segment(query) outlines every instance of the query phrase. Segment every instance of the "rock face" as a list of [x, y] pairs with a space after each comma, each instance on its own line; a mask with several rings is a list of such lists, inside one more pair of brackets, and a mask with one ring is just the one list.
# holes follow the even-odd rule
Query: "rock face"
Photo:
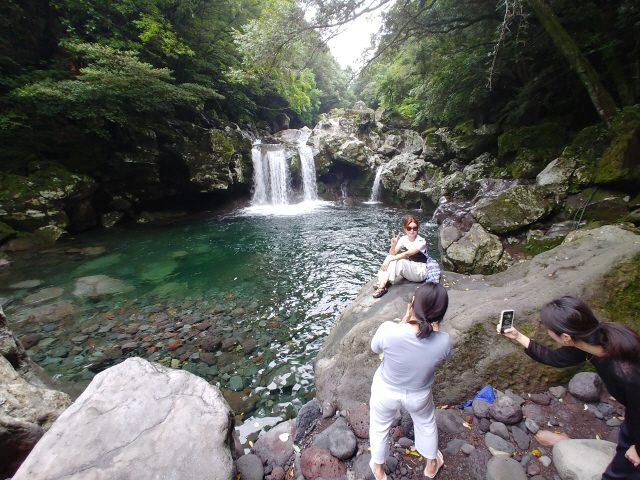
[[[441, 233], [442, 259], [443, 265], [446, 269], [462, 273], [469, 273], [490, 274], [503, 269], [501, 266], [504, 249], [498, 237], [489, 233], [479, 224], [474, 224], [467, 233], [460, 237], [455, 241], [448, 241], [448, 238], [456, 238], [455, 227], [445, 227]], [[442, 237], [448, 235], [447, 240], [442, 241]]]
[[[519, 326], [531, 325], [542, 306], [559, 296], [570, 295], [588, 300], [596, 293], [598, 282], [613, 270], [629, 263], [640, 251], [637, 235], [615, 226], [607, 226], [595, 229], [577, 231], [567, 236], [563, 244], [509, 270], [483, 279], [467, 278], [444, 272], [446, 281], [457, 280], [449, 290], [449, 308], [441, 329], [451, 336], [454, 358], [438, 370], [433, 388], [436, 401], [447, 403], [458, 400], [470, 390], [478, 389], [502, 376], [496, 372], [508, 371], [511, 386], [521, 388], [527, 385], [530, 390], [545, 390], [547, 382], [553, 382], [566, 372], [537, 364], [521, 353], [513, 343], [495, 334], [495, 327], [501, 310], [509, 308], [515, 309]], [[314, 367], [318, 402], [336, 402], [339, 409], [349, 408], [368, 402], [372, 378], [380, 362], [379, 357], [370, 351], [370, 341], [378, 326], [384, 321], [402, 317], [418, 284], [405, 282], [394, 285], [382, 299], [371, 298], [371, 285], [367, 284], [338, 318], [315, 360]], [[533, 337], [539, 341], [546, 337]]]
[[233, 413], [224, 400], [219, 390], [200, 378], [183, 371], [169, 369], [138, 358], [132, 358], [97, 375], [82, 395], [60, 417], [40, 441], [14, 476], [15, 480], [72, 477], [80, 474], [84, 478], [116, 478], [124, 472], [132, 478], [159, 477], [169, 479], [209, 479], [213, 476], [222, 480], [235, 480], [236, 474], [233, 459]]
[[21, 343], [17, 341], [10, 330], [4, 313], [0, 306], [0, 432], [4, 432], [0, 436], [0, 477], [11, 477], [44, 433], [71, 403], [70, 398], [64, 393], [48, 388], [40, 377], [46, 376], [42, 370], [30, 360]]

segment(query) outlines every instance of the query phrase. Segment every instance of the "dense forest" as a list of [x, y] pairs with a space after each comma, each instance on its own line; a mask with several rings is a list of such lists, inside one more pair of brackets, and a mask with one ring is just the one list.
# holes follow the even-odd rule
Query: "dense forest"
[[[175, 144], [175, 132], [192, 128], [172, 121], [222, 129], [231, 124], [267, 133], [289, 127], [314, 126], [320, 113], [352, 106], [357, 99], [374, 109], [382, 107], [388, 119], [394, 116], [421, 133], [435, 127], [469, 124], [476, 128], [485, 124], [498, 134], [510, 128], [552, 123], [562, 126], [560, 144], [587, 126], [600, 124], [606, 129], [627, 106], [627, 119], [639, 117], [634, 107], [640, 98], [640, 6], [631, 0], [410, 0], [359, 2], [340, 0], [5, 0], [0, 7], [0, 137], [3, 174], [28, 175], [39, 168], [34, 161], [56, 161], [70, 171], [94, 176], [120, 150], [137, 156], [152, 135], [157, 143]], [[383, 25], [361, 70], [342, 69], [327, 47], [326, 40], [357, 17], [382, 11]], [[177, 178], [181, 175], [167, 166], [164, 178]]]

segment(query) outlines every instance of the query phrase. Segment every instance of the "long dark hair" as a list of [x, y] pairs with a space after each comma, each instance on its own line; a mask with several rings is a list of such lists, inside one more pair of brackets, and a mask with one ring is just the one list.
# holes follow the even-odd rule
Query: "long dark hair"
[[613, 322], [600, 322], [586, 304], [581, 299], [565, 296], [550, 302], [541, 309], [540, 318], [543, 325], [550, 330], [558, 335], [565, 333], [572, 337], [572, 339], [577, 339], [589, 344], [604, 347], [604, 356], [635, 363], [640, 363], [640, 336], [633, 330], [621, 324]]
[[422, 285], [416, 290], [413, 303], [413, 315], [418, 319], [419, 325], [419, 330], [416, 336], [420, 339], [428, 338], [433, 331], [431, 322], [440, 322], [446, 313], [448, 306], [448, 294], [445, 288], [438, 284], [431, 282], [427, 282]]

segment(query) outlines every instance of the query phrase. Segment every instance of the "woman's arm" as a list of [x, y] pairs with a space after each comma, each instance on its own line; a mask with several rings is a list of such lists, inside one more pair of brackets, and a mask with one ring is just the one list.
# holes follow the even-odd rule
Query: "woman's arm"
[[530, 339], [512, 327], [507, 329], [503, 332], [500, 332], [500, 324], [497, 327], [497, 332], [499, 335], [503, 335], [510, 339], [518, 341], [522, 345], [528, 350], [530, 343]]
[[550, 366], [561, 368], [577, 365], [586, 361], [586, 352], [574, 347], [562, 347], [557, 349], [553, 349], [530, 340], [527, 336], [523, 335], [514, 328], [508, 328], [502, 334], [497, 326], [498, 334], [503, 335], [518, 342], [525, 347], [525, 353], [534, 360]]

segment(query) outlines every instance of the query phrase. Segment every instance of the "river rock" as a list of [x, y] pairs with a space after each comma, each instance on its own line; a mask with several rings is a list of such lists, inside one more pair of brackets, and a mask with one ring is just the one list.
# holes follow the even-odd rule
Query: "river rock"
[[511, 398], [507, 395], [503, 395], [495, 400], [489, 410], [489, 415], [494, 419], [505, 424], [511, 425], [519, 423], [523, 417], [523, 412], [519, 405]]
[[569, 392], [578, 399], [587, 402], [595, 402], [599, 400], [602, 381], [596, 373], [592, 372], [580, 372], [571, 379], [569, 383]]
[[[498, 274], [483, 277], [482, 282], [472, 278], [455, 277], [460, 280], [449, 289], [449, 308], [441, 325], [442, 331], [451, 337], [453, 358], [438, 369], [432, 389], [435, 398], [444, 403], [452, 403], [495, 380], [496, 371], [508, 371], [510, 385], [534, 391], [541, 391], [558, 384], [567, 371], [548, 368], [530, 360], [513, 342], [495, 334], [495, 327], [500, 311], [510, 307], [522, 313], [518, 321], [523, 327], [535, 329], [535, 316], [545, 304], [563, 295], [579, 297], [588, 302], [597, 294], [599, 302], [607, 302], [611, 292], [603, 287], [604, 278], [618, 275], [620, 268], [631, 268], [631, 258], [640, 253], [638, 236], [617, 226], [611, 225], [592, 229], [576, 231], [567, 236], [563, 244]], [[380, 363], [379, 356], [370, 351], [371, 338], [382, 321], [402, 317], [417, 285], [406, 281], [396, 282], [382, 299], [371, 298], [373, 279], [358, 294], [355, 300], [347, 306], [336, 320], [314, 362], [314, 369], [317, 399], [321, 404], [326, 400], [336, 403], [338, 409], [351, 408], [369, 401], [372, 378]]]
[[475, 448], [469, 455], [467, 459], [467, 464], [470, 475], [473, 480], [486, 480], [487, 466], [492, 456], [488, 450], [480, 448]]
[[487, 465], [487, 469], [486, 480], [527, 480], [528, 476], [520, 464], [515, 460], [507, 456], [498, 455], [490, 459]]
[[474, 415], [480, 419], [485, 418], [489, 418], [489, 410], [492, 405], [484, 400], [480, 399], [474, 399], [472, 403], [472, 407]]
[[241, 456], [236, 462], [236, 467], [239, 475], [242, 480], [262, 480], [264, 477], [264, 470], [262, 462], [258, 456], [254, 454], [247, 454]]
[[528, 434], [520, 428], [514, 425], [511, 429], [511, 434], [512, 432], [513, 437], [517, 444], [520, 451], [528, 451], [531, 439]]
[[262, 461], [264, 465], [273, 467], [278, 466], [284, 468], [294, 452], [293, 444], [295, 433], [295, 421], [292, 420], [282, 423], [276, 426], [260, 437], [255, 443], [252, 450]]
[[54, 299], [60, 297], [64, 293], [64, 289], [57, 287], [50, 287], [41, 290], [36, 293], [31, 294], [25, 297], [21, 302], [27, 305], [31, 305], [46, 302]]
[[527, 420], [530, 420], [538, 424], [542, 424], [546, 423], [546, 417], [542, 410], [538, 405], [534, 404], [527, 404], [522, 407], [523, 414]]
[[616, 444], [604, 440], [582, 439], [570, 439], [560, 441], [555, 444], [552, 451], [554, 466], [562, 479], [569, 480], [600, 480], [604, 471], [615, 455], [616, 448]]
[[370, 417], [368, 405], [364, 404], [350, 409], [347, 418], [347, 420], [354, 432], [359, 438], [368, 439], [369, 437], [369, 419]]
[[515, 451], [513, 444], [509, 442], [498, 436], [491, 433], [486, 433], [484, 438], [485, 444], [487, 448], [491, 448], [496, 451], [508, 453], [507, 454], [512, 456]]
[[96, 375], [85, 391], [58, 419], [40, 441], [15, 475], [14, 480], [32, 480], [81, 475], [87, 478], [117, 477], [124, 471], [133, 478], [160, 477], [170, 479], [210, 479], [213, 471], [220, 480], [236, 480], [232, 452], [233, 413], [224, 400], [219, 390], [200, 378], [180, 370], [172, 370], [139, 358], [131, 358]]
[[[294, 443], [299, 443], [304, 437], [305, 433], [315, 420], [321, 416], [322, 414], [321, 410], [318, 404], [317, 398], [314, 398], [305, 404], [299, 411], [295, 421], [296, 433], [294, 439]], [[317, 434], [314, 439], [317, 439]]]
[[560, 157], [554, 160], [545, 167], [536, 177], [536, 184], [541, 186], [550, 185], [554, 185], [556, 188], [564, 191], [568, 190], [571, 178], [577, 166], [576, 159]]
[[78, 297], [97, 298], [103, 297], [108, 295], [112, 295], [125, 292], [131, 289], [131, 287], [126, 286], [123, 281], [103, 275], [94, 275], [92, 276], [82, 277], [77, 279], [73, 294]]
[[435, 414], [436, 421], [438, 428], [452, 435], [455, 435], [464, 432], [466, 429], [463, 424], [463, 420], [456, 411], [448, 409], [444, 410], [440, 409], [436, 409]]
[[9, 286], [10, 289], [30, 289], [35, 288], [41, 285], [43, 281], [36, 279], [32, 279], [34, 280], [28, 280], [16, 283]]
[[499, 436], [504, 439], [508, 441], [510, 437], [509, 436], [509, 432], [505, 424], [504, 424], [500, 422], [495, 422], [491, 424], [490, 429], [490, 433]]
[[301, 465], [302, 473], [307, 480], [315, 480], [318, 478], [329, 479], [339, 477], [346, 474], [346, 468], [343, 462], [334, 456], [327, 450], [314, 447], [309, 447], [303, 451], [301, 458]]
[[329, 452], [335, 457], [342, 460], [346, 460], [352, 457], [356, 454], [358, 448], [356, 436], [354, 434], [351, 430], [347, 428], [337, 429], [329, 438]]
[[552, 212], [560, 202], [555, 189], [550, 186], [543, 186], [517, 185], [492, 198], [484, 198], [477, 202], [472, 211], [474, 218], [486, 229], [494, 233], [504, 233], [521, 228], [544, 218]]
[[529, 397], [533, 402], [540, 405], [547, 406], [551, 403], [551, 399], [548, 395], [544, 394], [533, 394]]

